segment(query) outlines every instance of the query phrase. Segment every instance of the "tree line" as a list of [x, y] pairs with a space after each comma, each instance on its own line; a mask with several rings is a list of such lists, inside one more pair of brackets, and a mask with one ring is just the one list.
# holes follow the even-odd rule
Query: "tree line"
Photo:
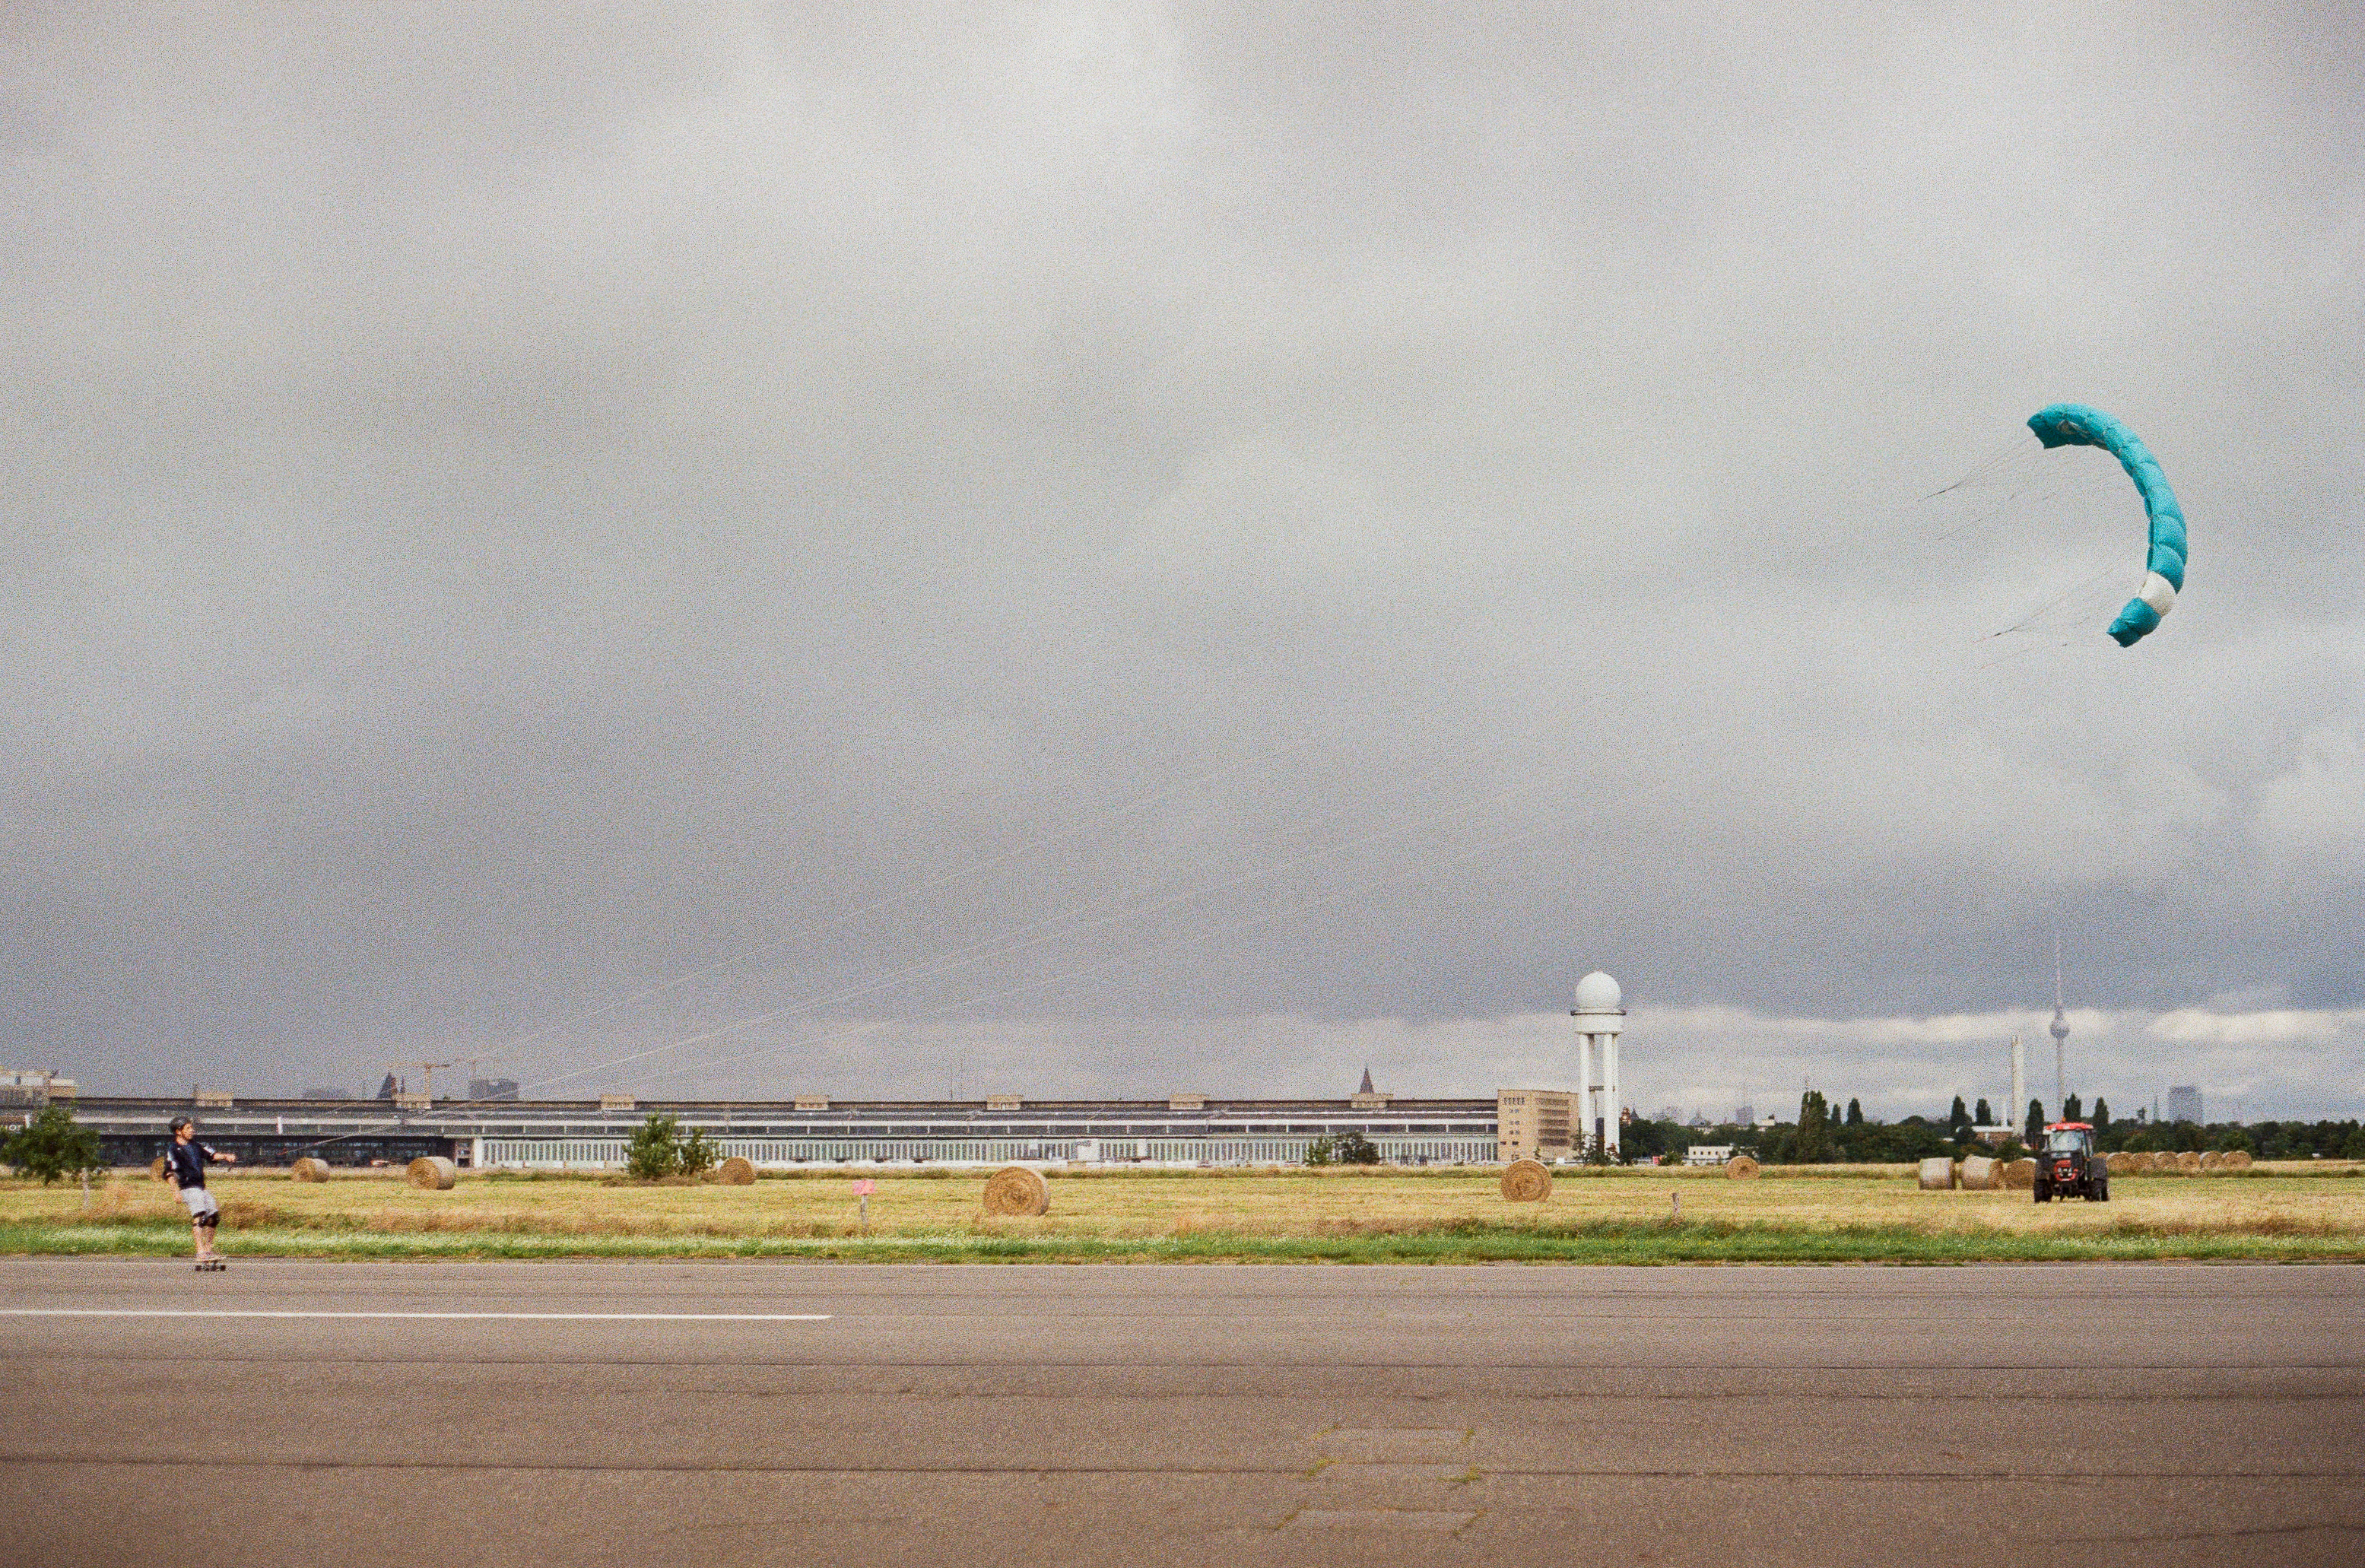
[[[1768, 1164], [1898, 1163], [1941, 1156], [1960, 1159], [1976, 1153], [2019, 1159], [2040, 1142], [2048, 1119], [2043, 1101], [2032, 1099], [2016, 1124], [2016, 1134], [1997, 1147], [1975, 1137], [1974, 1126], [2001, 1125], [1987, 1099], [1969, 1105], [1958, 1095], [1942, 1118], [1912, 1114], [1889, 1124], [1866, 1115], [1856, 1097], [1837, 1110], [1820, 1090], [1803, 1093], [1797, 1120], [1767, 1128], [1725, 1124], [1704, 1131], [1675, 1122], [1637, 1119], [1620, 1129], [1620, 1155], [1638, 1161], [1658, 1157], [1678, 1159], [1693, 1143], [1730, 1144]], [[2090, 1111], [2079, 1094], [2067, 1097], [2060, 1120], [2092, 1124], [2098, 1148], [2105, 1152], [2244, 1150], [2261, 1159], [2365, 1159], [2365, 1124], [2353, 1120], [2166, 1123], [2113, 1116], [2106, 1099], [2098, 1098]]]

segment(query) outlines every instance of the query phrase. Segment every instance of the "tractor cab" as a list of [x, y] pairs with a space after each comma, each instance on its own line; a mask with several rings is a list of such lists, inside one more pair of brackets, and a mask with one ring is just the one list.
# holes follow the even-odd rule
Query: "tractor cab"
[[2055, 1197], [2079, 1196], [2090, 1201], [2109, 1201], [2107, 1163], [2094, 1151], [2092, 1125], [2081, 1122], [2061, 1122], [2048, 1125], [2036, 1161], [2034, 1198], [2036, 1203], [2048, 1203]]

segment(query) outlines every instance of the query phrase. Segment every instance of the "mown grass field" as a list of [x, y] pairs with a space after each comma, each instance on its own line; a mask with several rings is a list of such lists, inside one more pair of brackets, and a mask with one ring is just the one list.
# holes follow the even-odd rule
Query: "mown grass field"
[[[1815, 1167], [1737, 1182], [1710, 1170], [1563, 1171], [1546, 1203], [1506, 1204], [1491, 1170], [1055, 1173], [1049, 1215], [1014, 1220], [982, 1213], [983, 1171], [877, 1173], [867, 1234], [858, 1224], [851, 1173], [808, 1174], [746, 1186], [625, 1184], [589, 1177], [466, 1176], [448, 1193], [413, 1189], [394, 1173], [352, 1173], [315, 1185], [275, 1172], [215, 1172], [212, 1184], [226, 1214], [220, 1244], [231, 1255], [350, 1258], [763, 1257], [886, 1260], [1789, 1262], [2234, 1259], [2297, 1260], [2365, 1258], [2365, 1165], [2319, 1162], [2224, 1176], [2119, 1178], [2110, 1204], [2034, 1204], [2025, 1193], [1919, 1193], [1909, 1167]], [[185, 1215], [168, 1186], [120, 1173], [95, 1184], [86, 1206], [79, 1187], [0, 1181], [0, 1253], [170, 1255], [189, 1249]]]

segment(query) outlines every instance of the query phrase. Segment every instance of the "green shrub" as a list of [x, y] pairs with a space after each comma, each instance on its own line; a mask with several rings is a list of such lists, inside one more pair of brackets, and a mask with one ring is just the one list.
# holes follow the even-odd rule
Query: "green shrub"
[[626, 1151], [626, 1172], [634, 1179], [655, 1181], [678, 1173], [682, 1170], [683, 1148], [677, 1118], [670, 1114], [653, 1113], [634, 1133]]
[[101, 1148], [95, 1131], [78, 1126], [69, 1109], [52, 1104], [40, 1110], [24, 1127], [0, 1142], [0, 1163], [7, 1164], [19, 1175], [38, 1177], [46, 1185], [102, 1168]]

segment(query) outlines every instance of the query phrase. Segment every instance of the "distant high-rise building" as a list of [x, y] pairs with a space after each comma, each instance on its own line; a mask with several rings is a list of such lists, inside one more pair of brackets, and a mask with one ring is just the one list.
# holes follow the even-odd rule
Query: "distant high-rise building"
[[0, 1070], [0, 1103], [12, 1106], [41, 1106], [55, 1099], [73, 1100], [78, 1092], [74, 1080], [59, 1077], [52, 1070]]
[[1521, 1158], [1564, 1159], [1582, 1150], [1581, 1096], [1571, 1092], [1533, 1089], [1497, 1091], [1497, 1158], [1506, 1162]]
[[2066, 1040], [2070, 1032], [2063, 1002], [2063, 985], [2059, 938], [2057, 933], [2057, 1006], [2048, 1031], [2056, 1042], [2057, 1055], [2057, 1084], [2055, 1103], [2057, 1107], [2066, 1104]]
[[1749, 1104], [1742, 1104], [1734, 1110], [1732, 1120], [1734, 1125], [1748, 1126], [1754, 1124], [1755, 1116], [1754, 1106]]
[[2204, 1122], [2202, 1095], [2197, 1086], [2170, 1086], [2167, 1094], [2165, 1119], [2170, 1123], [2187, 1122], [2201, 1124]]
[[2025, 1050], [2021, 1036], [2015, 1033], [2010, 1040], [2010, 1095], [2001, 1120], [2005, 1125], [2017, 1127], [2024, 1121], [2028, 1101], [2025, 1083]]

